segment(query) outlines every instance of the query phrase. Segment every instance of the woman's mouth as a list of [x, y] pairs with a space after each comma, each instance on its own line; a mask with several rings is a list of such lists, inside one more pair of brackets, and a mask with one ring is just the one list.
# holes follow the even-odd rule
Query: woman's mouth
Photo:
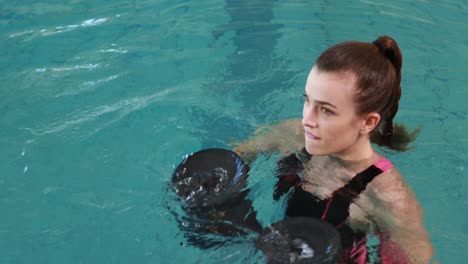
[[313, 133], [305, 132], [306, 137], [313, 140], [320, 140], [320, 137], [318, 137], [312, 134]]

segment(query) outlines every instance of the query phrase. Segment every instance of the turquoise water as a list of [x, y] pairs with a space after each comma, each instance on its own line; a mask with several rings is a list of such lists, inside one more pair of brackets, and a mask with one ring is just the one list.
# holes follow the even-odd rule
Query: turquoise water
[[[464, 1], [252, 1], [243, 0], [157, 1], [70, 1], [1, 1], [0, 18], [0, 216], [0, 263], [221, 263], [261, 263], [262, 259], [249, 241], [226, 241], [225, 246], [204, 251], [188, 246], [171, 211], [178, 207], [166, 187], [174, 167], [184, 155], [207, 147], [225, 147], [230, 141], [245, 139], [258, 126], [301, 115], [301, 96], [309, 68], [316, 57], [329, 45], [349, 39], [373, 41], [378, 35], [387, 34], [397, 39], [404, 53], [403, 96], [397, 119], [411, 127], [424, 126], [412, 152], [389, 156], [413, 187], [425, 211], [425, 222], [435, 248], [437, 259], [444, 263], [464, 263], [468, 257], [464, 243], [468, 240], [466, 167], [467, 163], [468, 33], [468, 3]], [[281, 218], [278, 208], [270, 199], [273, 182], [271, 178], [275, 156], [264, 156], [253, 165], [250, 179], [251, 195], [263, 226]]]

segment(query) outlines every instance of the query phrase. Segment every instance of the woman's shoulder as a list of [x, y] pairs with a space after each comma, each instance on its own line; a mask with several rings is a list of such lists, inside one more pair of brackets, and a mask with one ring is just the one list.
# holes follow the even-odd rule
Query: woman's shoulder
[[405, 180], [402, 174], [396, 167], [392, 166], [392, 167], [383, 172], [374, 179], [368, 186], [366, 192], [369, 197], [374, 205], [389, 205], [406, 204], [417, 203], [414, 193], [409, 184]]
[[401, 192], [405, 190], [407, 185], [400, 171], [394, 166], [387, 169], [380, 174], [375, 177], [368, 185], [370, 191], [372, 191], [373, 196], [378, 197], [382, 197], [395, 195], [396, 193]]

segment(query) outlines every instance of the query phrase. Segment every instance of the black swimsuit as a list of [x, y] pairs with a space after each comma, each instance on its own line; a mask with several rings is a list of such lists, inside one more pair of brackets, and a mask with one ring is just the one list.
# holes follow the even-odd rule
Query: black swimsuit
[[365, 189], [368, 184], [379, 174], [391, 167], [391, 163], [387, 159], [382, 159], [372, 165], [365, 170], [355, 176], [346, 184], [332, 193], [329, 198], [324, 199], [320, 199], [312, 194], [303, 190], [301, 186], [301, 180], [297, 173], [303, 170], [303, 165], [299, 158], [292, 155], [279, 162], [279, 170], [280, 174], [275, 193], [275, 199], [290, 188], [294, 189], [287, 202], [286, 217], [314, 217], [333, 224], [340, 232], [343, 246], [348, 255], [345, 263], [363, 263], [367, 257], [367, 252], [365, 249], [365, 242], [366, 234], [361, 232], [354, 232], [347, 224], [350, 210], [350, 206]]

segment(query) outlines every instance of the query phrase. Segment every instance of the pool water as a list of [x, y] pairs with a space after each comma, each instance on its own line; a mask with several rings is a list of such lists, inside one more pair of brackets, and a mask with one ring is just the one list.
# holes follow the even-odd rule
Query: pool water
[[[258, 126], [301, 115], [303, 89], [308, 71], [316, 57], [331, 44], [347, 40], [371, 41], [383, 34], [395, 37], [403, 52], [403, 95], [397, 120], [411, 127], [424, 126], [412, 152], [388, 155], [412, 186], [425, 212], [425, 222], [435, 248], [436, 259], [443, 263], [464, 263], [468, 257], [465, 244], [468, 239], [467, 157], [468, 39], [468, 2], [459, 0], [431, 1], [274, 1], [270, 0], [130, 1], [30, 1], [3, 1], [0, 13], [0, 207], [0, 263], [263, 263], [263, 257], [254, 250], [251, 238], [224, 241], [222, 246], [203, 251], [188, 244], [174, 216], [179, 204], [167, 187], [171, 174], [184, 155], [209, 147], [227, 147], [230, 142], [246, 139]], [[272, 201], [274, 163], [278, 155], [260, 156], [252, 167], [249, 184], [260, 222], [265, 226], [281, 219], [281, 205]]]

